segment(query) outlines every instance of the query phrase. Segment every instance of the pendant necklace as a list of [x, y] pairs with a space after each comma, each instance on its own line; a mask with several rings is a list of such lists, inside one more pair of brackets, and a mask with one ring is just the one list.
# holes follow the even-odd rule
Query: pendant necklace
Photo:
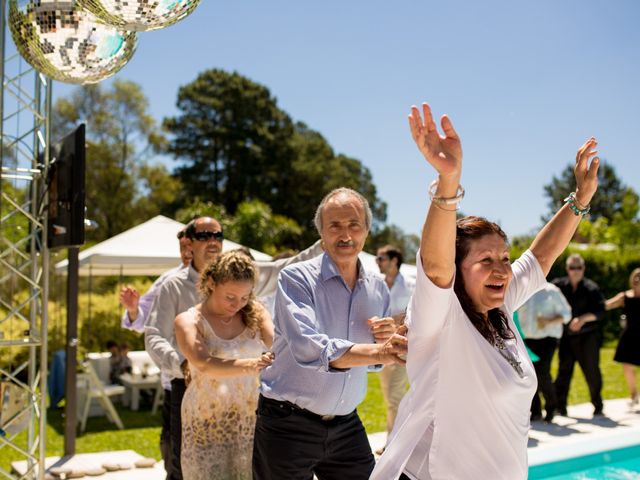
[[494, 330], [493, 332], [494, 336], [493, 344], [501, 355], [511, 366], [518, 374], [520, 377], [524, 377], [524, 372], [517, 354], [508, 348], [503, 338]]

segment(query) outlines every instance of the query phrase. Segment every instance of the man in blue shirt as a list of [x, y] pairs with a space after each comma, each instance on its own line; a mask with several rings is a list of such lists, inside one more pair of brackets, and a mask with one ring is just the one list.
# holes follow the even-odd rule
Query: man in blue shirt
[[355, 409], [365, 396], [368, 366], [405, 362], [398, 356], [406, 353], [406, 338], [397, 333], [393, 319], [388, 317], [390, 301], [388, 289], [383, 280], [365, 271], [358, 259], [371, 225], [371, 211], [365, 198], [353, 190], [342, 188], [330, 192], [319, 205], [314, 221], [326, 252], [319, 257], [287, 267], [280, 274], [275, 306], [274, 363], [263, 371], [261, 378], [261, 394], [258, 407], [253, 458], [253, 479], [311, 479], [315, 473], [319, 480], [332, 479], [367, 479], [374, 467], [374, 460], [365, 431]]

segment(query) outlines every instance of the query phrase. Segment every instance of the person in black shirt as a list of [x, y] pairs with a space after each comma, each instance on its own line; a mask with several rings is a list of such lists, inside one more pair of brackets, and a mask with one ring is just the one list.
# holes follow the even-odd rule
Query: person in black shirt
[[599, 351], [601, 343], [601, 330], [600, 325], [604, 312], [604, 299], [597, 284], [584, 276], [585, 270], [585, 261], [579, 254], [572, 254], [567, 258], [566, 267], [568, 276], [556, 279], [552, 283], [559, 287], [572, 308], [572, 320], [565, 325], [559, 348], [559, 369], [555, 384], [557, 399], [557, 410], [560, 415], [566, 415], [567, 397], [576, 360], [582, 370], [589, 388], [592, 403], [594, 407], [594, 415], [602, 415], [603, 404], [601, 396], [602, 380], [599, 364]]

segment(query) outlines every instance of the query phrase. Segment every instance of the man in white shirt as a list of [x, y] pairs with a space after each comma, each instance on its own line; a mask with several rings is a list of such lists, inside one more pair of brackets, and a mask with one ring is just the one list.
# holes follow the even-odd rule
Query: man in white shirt
[[563, 325], [572, 320], [571, 307], [559, 288], [548, 282], [545, 287], [532, 296], [518, 311], [518, 316], [525, 339], [525, 344], [539, 357], [539, 361], [535, 362], [534, 366], [538, 380], [538, 389], [533, 398], [531, 409], [531, 421], [542, 420], [542, 410], [540, 398], [540, 393], [544, 397], [546, 415], [544, 419], [546, 423], [552, 421], [557, 403], [556, 395], [550, 372], [551, 362], [563, 332]]
[[[415, 283], [404, 276], [399, 272], [403, 261], [403, 255], [399, 248], [391, 245], [386, 245], [377, 250], [376, 261], [381, 274], [385, 275], [385, 282], [390, 292], [390, 313], [399, 324], [403, 323], [406, 309], [415, 288]], [[391, 434], [400, 402], [406, 391], [407, 375], [406, 366], [398, 364], [392, 364], [384, 367], [380, 374], [380, 380], [383, 396], [387, 405], [387, 434]], [[384, 448], [375, 452], [382, 455]]]

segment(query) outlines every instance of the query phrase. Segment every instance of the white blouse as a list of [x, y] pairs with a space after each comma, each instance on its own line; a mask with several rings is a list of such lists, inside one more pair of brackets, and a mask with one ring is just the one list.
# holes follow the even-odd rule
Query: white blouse
[[[522, 369], [520, 374], [474, 327], [462, 309], [452, 287], [441, 289], [428, 279], [422, 268], [419, 251], [416, 262], [418, 269], [416, 290], [409, 307], [407, 318], [409, 347], [407, 363], [410, 388], [402, 401], [390, 440], [370, 479], [375, 480], [398, 479], [413, 453], [429, 459], [426, 463], [415, 457], [411, 459], [408, 472], [415, 478], [450, 479], [471, 479], [514, 480], [527, 478], [527, 449], [530, 403], [537, 386], [535, 372], [524, 344], [512, 320], [512, 313], [547, 282], [536, 257], [527, 250], [512, 266], [513, 278], [508, 288], [502, 308], [517, 339], [506, 342], [509, 350], [516, 353]], [[417, 472], [410, 470], [423, 463]]]

